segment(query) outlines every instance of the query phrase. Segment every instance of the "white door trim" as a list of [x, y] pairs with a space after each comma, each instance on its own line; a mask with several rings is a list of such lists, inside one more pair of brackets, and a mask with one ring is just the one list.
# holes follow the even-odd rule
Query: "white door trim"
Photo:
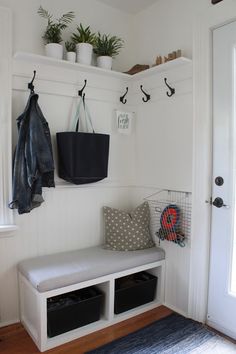
[[209, 200], [211, 193], [212, 163], [212, 60], [212, 31], [213, 29], [236, 19], [232, 14], [236, 12], [236, 4], [231, 1], [225, 1], [222, 5], [212, 6], [203, 14], [197, 18], [194, 25], [193, 48], [193, 80], [194, 100], [193, 104], [194, 112], [194, 138], [193, 161], [193, 190], [192, 231], [192, 238], [190, 264], [189, 306], [188, 313], [190, 317], [198, 321], [205, 322], [207, 313], [208, 279], [209, 271], [210, 231], [210, 206], [204, 201]]
[[12, 174], [12, 148], [11, 137], [12, 133], [11, 128], [12, 113], [11, 109], [12, 103], [12, 14], [9, 8], [0, 7], [0, 41], [1, 45], [0, 60], [0, 74], [1, 78], [0, 83], [0, 127], [1, 125], [0, 134], [0, 238], [11, 235], [15, 228], [13, 224], [13, 212], [8, 208], [8, 204], [11, 198], [12, 182], [11, 176]]

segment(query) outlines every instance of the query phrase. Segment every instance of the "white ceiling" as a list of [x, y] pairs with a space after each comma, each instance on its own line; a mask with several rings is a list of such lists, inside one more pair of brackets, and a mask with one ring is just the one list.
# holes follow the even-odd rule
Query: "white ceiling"
[[131, 14], [135, 14], [145, 9], [158, 1], [159, 0], [97, 0], [112, 7], [120, 10], [127, 13]]

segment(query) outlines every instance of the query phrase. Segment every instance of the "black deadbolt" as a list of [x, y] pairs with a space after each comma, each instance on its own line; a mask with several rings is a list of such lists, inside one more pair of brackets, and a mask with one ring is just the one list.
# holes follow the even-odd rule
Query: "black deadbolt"
[[216, 207], [218, 208], [222, 208], [220, 207], [224, 206], [224, 202], [222, 198], [218, 197], [216, 197], [212, 204]]
[[215, 178], [215, 184], [218, 186], [222, 186], [224, 184], [224, 180], [223, 177], [219, 176]]

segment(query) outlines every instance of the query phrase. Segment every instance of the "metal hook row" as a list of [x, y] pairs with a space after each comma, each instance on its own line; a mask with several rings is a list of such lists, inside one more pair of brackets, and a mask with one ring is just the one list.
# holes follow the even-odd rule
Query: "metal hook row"
[[[168, 97], [172, 97], [175, 93], [175, 88], [172, 88], [167, 82], [167, 78], [164, 78], [164, 81], [166, 85], [170, 91], [171, 92], [166, 92], [166, 93]], [[143, 86], [144, 85], [140, 85], [140, 88], [143, 93], [144, 93], [145, 97], [142, 97], [143, 102], [147, 102], [151, 99], [151, 95], [144, 91]], [[121, 101], [124, 105], [127, 101], [125, 98], [128, 92], [128, 87], [126, 87], [126, 91], [123, 96], [120, 97], [120, 103]]]
[[[172, 97], [175, 93], [175, 88], [172, 88], [167, 82], [167, 78], [164, 78], [164, 81], [167, 87], [169, 88], [170, 92], [167, 92], [167, 96], [170, 97]], [[34, 70], [33, 75], [32, 81], [28, 83], [28, 89], [30, 89], [31, 93], [34, 93], [34, 85], [33, 85], [36, 75], [36, 70]], [[144, 85], [140, 85], [140, 88], [143, 93], [145, 96], [146, 97], [142, 97], [143, 102], [147, 102], [151, 99], [151, 95], [144, 91], [143, 86]], [[83, 100], [85, 99], [85, 95], [84, 90], [86, 88], [87, 84], [87, 80], [85, 78], [83, 88], [78, 91], [78, 95], [83, 98]], [[126, 92], [120, 98], [120, 102], [126, 105], [127, 99], [125, 98], [128, 92], [128, 87], [126, 87]]]
[[[36, 70], [34, 70], [33, 73], [33, 77], [31, 81], [31, 82], [28, 83], [28, 89], [32, 92], [30, 93], [34, 93], [34, 85], [33, 85], [36, 75]], [[85, 98], [85, 93], [83, 93], [84, 89], [85, 89], [87, 84], [87, 80], [85, 78], [84, 83], [84, 85], [81, 90], [78, 91], [78, 95], [83, 98], [84, 101]]]
[[[145, 102], [148, 102], [151, 98], [151, 96], [143, 90], [143, 85], [140, 85], [140, 88], [143, 93], [144, 93], [145, 97], [144, 97], [141, 99]], [[125, 98], [128, 92], [128, 87], [126, 87], [126, 91], [120, 98], [120, 102], [124, 104], [126, 104], [127, 100], [126, 98]]]

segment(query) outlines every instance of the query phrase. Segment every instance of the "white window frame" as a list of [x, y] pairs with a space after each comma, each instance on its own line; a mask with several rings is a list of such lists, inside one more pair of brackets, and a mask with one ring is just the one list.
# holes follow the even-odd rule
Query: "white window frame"
[[12, 145], [11, 138], [12, 134], [11, 131], [12, 126], [11, 122], [12, 88], [12, 17], [11, 10], [0, 6], [0, 41], [1, 45], [0, 58], [0, 238], [2, 237], [11, 236], [17, 228], [13, 221], [13, 211], [8, 208], [8, 204], [11, 198], [12, 184]]

